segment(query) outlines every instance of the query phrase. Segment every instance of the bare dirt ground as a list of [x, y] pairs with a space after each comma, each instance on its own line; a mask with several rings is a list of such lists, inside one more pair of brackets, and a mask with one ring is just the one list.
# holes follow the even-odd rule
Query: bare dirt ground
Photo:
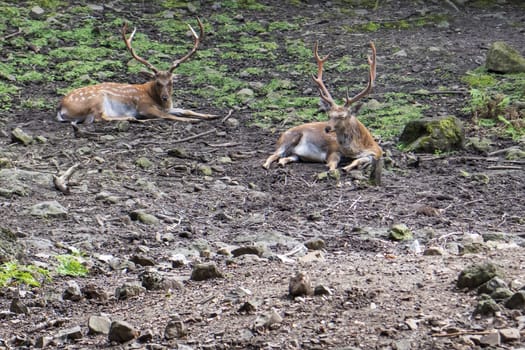
[[[62, 300], [60, 296], [71, 278], [57, 277], [40, 288], [23, 290], [21, 299], [30, 309], [29, 315], [2, 314], [0, 333], [3, 348], [31, 348], [39, 337], [55, 334], [61, 330], [80, 325], [83, 337], [56, 346], [63, 348], [173, 348], [304, 349], [469, 349], [479, 347], [469, 335], [435, 336], [446, 330], [475, 331], [518, 327], [521, 312], [504, 309], [494, 317], [473, 316], [477, 296], [454, 287], [459, 271], [473, 263], [493, 261], [505, 272], [505, 281], [525, 282], [525, 251], [519, 246], [498, 249], [484, 245], [479, 253], [460, 254], [465, 235], [503, 233], [505, 242], [518, 242], [523, 234], [525, 175], [524, 170], [490, 169], [498, 162], [489, 162], [483, 155], [467, 150], [451, 155], [421, 155], [418, 163], [396, 149], [395, 141], [381, 144], [389, 156], [381, 187], [371, 187], [343, 175], [341, 180], [317, 181], [315, 175], [324, 170], [323, 164], [293, 164], [285, 168], [262, 169], [261, 164], [272, 151], [278, 134], [250, 125], [252, 111], [245, 109], [232, 113], [239, 126], [230, 126], [220, 120], [191, 125], [161, 121], [131, 124], [123, 131], [116, 124], [98, 123], [84, 129], [104, 136], [75, 138], [70, 126], [56, 122], [53, 113], [31, 110], [16, 110], [2, 117], [1, 149], [16, 154], [18, 168], [56, 174], [79, 162], [83, 166], [71, 179], [76, 183], [69, 195], [36, 184], [28, 197], [3, 198], [0, 203], [2, 226], [12, 229], [26, 245], [27, 262], [45, 261], [49, 255], [66, 253], [69, 247], [77, 247], [89, 257], [91, 272], [88, 277], [75, 279], [80, 286], [94, 285], [110, 294], [109, 300]], [[437, 2], [400, 5], [396, 2], [387, 2], [358, 20], [388, 20], [417, 15], [422, 9], [450, 15], [449, 28], [427, 27], [346, 35], [340, 28], [357, 20], [341, 13], [335, 3], [330, 6], [305, 3], [290, 9], [266, 12], [245, 11], [244, 19], [267, 21], [300, 15], [306, 19], [300, 34], [309, 43], [319, 37], [325, 47], [331, 42], [333, 56], [361, 54], [368, 41], [374, 40], [378, 49], [378, 77], [375, 98], [388, 91], [410, 92], [422, 88], [434, 90], [441, 86], [466, 88], [458, 77], [482, 64], [489, 44], [500, 39], [523, 49], [524, 33], [513, 24], [525, 21], [524, 8], [506, 4], [487, 9], [464, 7], [458, 12]], [[114, 290], [127, 282], [137, 282], [146, 268], [127, 261], [138, 254], [154, 260], [154, 269], [182, 281], [182, 288], [158, 291], [150, 290], [122, 301], [114, 297]], [[106, 335], [87, 335], [87, 318], [101, 313], [130, 323], [146, 337], [123, 345], [109, 342]], [[454, 114], [463, 119], [470, 135], [477, 133], [461, 110], [468, 96], [455, 93], [428, 100], [416, 95], [415, 103], [430, 103], [429, 115]], [[304, 271], [314, 283], [331, 289], [331, 295], [288, 298], [288, 280], [298, 271]], [[443, 246], [445, 255], [424, 257], [414, 242], [396, 243], [387, 239], [387, 229], [396, 222], [408, 225], [422, 249], [429, 246]], [[68, 209], [67, 217], [42, 219], [30, 216], [26, 210], [36, 203], [55, 200]], [[315, 236], [327, 242], [319, 260], [301, 262], [299, 253], [281, 257]], [[193, 264], [214, 261], [226, 277], [198, 282], [189, 279]], [[261, 241], [268, 247], [262, 257], [218, 255], [222, 247], [247, 245]], [[11, 143], [9, 132], [16, 127], [47, 139], [47, 143], [25, 146]], [[164, 329], [171, 315], [179, 314], [187, 328], [187, 335], [179, 339], [164, 339]], [[207, 108], [202, 101], [192, 101], [190, 81], [184, 91], [176, 86], [175, 95], [198, 110], [224, 114], [229, 112]], [[160, 221], [154, 226], [129, 219], [136, 209], [156, 216]], [[41, 94], [59, 102], [53, 86], [29, 86], [24, 93]], [[269, 327], [256, 327], [255, 322], [274, 309], [283, 319]], [[8, 310], [17, 289], [4, 289], [0, 294], [0, 310]], [[173, 266], [171, 256], [187, 250], [188, 265]], [[493, 137], [493, 151], [510, 146], [509, 141]], [[214, 128], [216, 132], [185, 142], [173, 142]], [[333, 21], [319, 21], [315, 15], [320, 11], [333, 12]], [[134, 162], [144, 155], [154, 164], [145, 170]], [[401, 75], [418, 76], [418, 84], [395, 81]], [[253, 312], [238, 311], [247, 300], [257, 306]], [[119, 258], [122, 265], [110, 266], [100, 256]], [[487, 175], [490, 180], [462, 175], [461, 171]], [[186, 157], [176, 157], [167, 151], [177, 148], [185, 151]], [[506, 343], [493, 348], [520, 348], [520, 342]], [[211, 166], [212, 175], [202, 175], [200, 165]], [[399, 47], [409, 52], [407, 57], [392, 55]], [[205, 45], [213, 47], [215, 38], [210, 35]], [[204, 7], [201, 19], [213, 11]], [[305, 90], [313, 84], [305, 76]], [[441, 75], [432, 72], [441, 65]]]

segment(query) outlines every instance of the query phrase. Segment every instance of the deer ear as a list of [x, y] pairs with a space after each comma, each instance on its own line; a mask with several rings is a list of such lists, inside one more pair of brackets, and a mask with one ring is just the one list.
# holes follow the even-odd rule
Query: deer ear
[[331, 109], [331, 105], [326, 101], [324, 99], [320, 98], [319, 105], [321, 111], [327, 112]]
[[144, 79], [153, 79], [155, 78], [155, 74], [149, 71], [143, 70], [142, 69], [139, 73], [140, 76]]

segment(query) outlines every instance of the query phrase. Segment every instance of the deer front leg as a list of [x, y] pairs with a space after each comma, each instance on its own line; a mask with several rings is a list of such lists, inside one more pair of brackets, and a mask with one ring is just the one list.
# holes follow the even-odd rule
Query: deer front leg
[[170, 108], [168, 111], [169, 114], [174, 115], [181, 117], [188, 116], [197, 118], [202, 119], [216, 119], [220, 116], [212, 114], [205, 114], [179, 108]]
[[141, 110], [140, 110], [139, 114], [145, 117], [150, 119], [148, 120], [155, 119], [164, 119], [177, 121], [195, 123], [201, 121], [198, 119], [192, 118], [188, 118], [180, 116], [172, 115], [171, 113], [167, 113], [159, 109], [154, 106], [150, 106], [146, 108]]
[[281, 166], [284, 166], [289, 163], [296, 162], [300, 159], [299, 158], [297, 155], [292, 155], [290, 156], [281, 158], [278, 162]]
[[329, 171], [333, 171], [336, 170], [341, 158], [341, 155], [337, 152], [333, 152], [328, 155], [326, 163], [329, 169]]
[[363, 168], [368, 166], [372, 163], [374, 159], [373, 156], [367, 156], [359, 158], [358, 158], [352, 161], [351, 164], [348, 165], [342, 168], [346, 172], [348, 172], [354, 169], [358, 169]]
[[99, 120], [108, 121], [127, 121], [140, 122], [144, 122], [133, 117], [127, 116], [121, 116], [115, 117], [106, 115], [105, 113], [101, 113], [98, 118]]

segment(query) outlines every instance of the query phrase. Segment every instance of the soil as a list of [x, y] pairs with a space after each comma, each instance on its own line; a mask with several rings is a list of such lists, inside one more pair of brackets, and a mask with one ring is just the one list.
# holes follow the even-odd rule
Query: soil
[[[244, 108], [233, 111], [228, 124], [221, 119], [192, 125], [166, 121], [124, 124], [104, 123], [82, 126], [82, 130], [99, 135], [76, 138], [70, 125], [58, 123], [50, 111], [16, 109], [2, 118], [1, 148], [16, 155], [16, 167], [58, 175], [76, 163], [83, 164], [73, 176], [69, 195], [34, 184], [30, 196], [5, 198], [1, 200], [2, 226], [11, 229], [25, 245], [25, 262], [47, 264], [53, 254], [67, 254], [74, 247], [85, 254], [91, 270], [88, 278], [55, 277], [38, 288], [5, 288], [0, 299], [0, 348], [30, 348], [42, 336], [54, 336], [63, 330], [80, 325], [82, 337], [48, 346], [64, 348], [127, 348], [262, 349], [477, 349], [481, 335], [472, 334], [502, 328], [519, 328], [522, 311], [504, 309], [490, 317], [474, 315], [478, 295], [455, 287], [458, 273], [468, 265], [491, 261], [502, 269], [506, 281], [518, 288], [525, 283], [525, 250], [517, 244], [523, 234], [525, 175], [522, 166], [507, 168], [502, 160], [468, 149], [449, 155], [413, 155], [399, 152], [395, 141], [380, 143], [387, 154], [382, 186], [375, 187], [344, 173], [340, 180], [317, 180], [316, 175], [325, 170], [324, 164], [298, 163], [264, 170], [261, 165], [274, 148], [278, 133], [286, 129], [279, 125], [276, 132], [252, 126], [252, 110]], [[305, 25], [298, 31], [283, 32], [281, 43], [294, 36], [313, 43], [317, 38], [333, 57], [348, 55], [361, 59], [370, 39], [378, 49], [377, 88], [372, 97], [379, 99], [387, 92], [435, 91], [444, 86], [457, 91], [467, 90], [459, 77], [482, 64], [490, 43], [502, 39], [520, 50], [524, 43], [523, 28], [514, 24], [525, 21], [524, 8], [503, 2], [487, 9], [467, 5], [457, 10], [441, 1], [421, 3], [385, 1], [378, 8], [354, 17], [345, 15], [336, 2], [319, 5], [314, 2], [279, 10], [280, 2], [266, 2], [274, 11], [241, 11], [244, 20], [274, 21], [303, 16]], [[368, 20], [380, 23], [427, 13], [448, 14], [448, 25], [348, 34], [341, 28]], [[468, 137], [479, 133], [463, 110], [469, 95], [457, 93], [426, 96], [414, 95], [414, 103], [430, 104], [427, 115], [455, 115], [463, 119]], [[87, 319], [101, 313], [132, 324], [143, 336], [124, 345], [109, 341], [107, 335], [87, 335]], [[126, 299], [115, 298], [115, 289], [127, 282], [140, 282], [143, 271], [154, 271], [183, 282], [176, 288], [146, 291]], [[289, 281], [299, 270], [306, 274], [315, 286], [324, 286], [330, 294], [289, 298]], [[95, 286], [109, 294], [109, 299], [63, 300], [60, 296], [72, 279], [82, 287]], [[191, 89], [198, 87], [188, 80], [175, 87], [176, 98], [187, 108], [224, 115], [229, 111], [214, 109], [192, 98]], [[65, 218], [36, 219], [26, 212], [34, 204], [55, 199], [69, 211]], [[193, 266], [202, 262], [214, 262], [225, 277], [198, 281], [190, 279]], [[248, 246], [257, 241], [267, 244], [263, 254], [234, 257], [219, 253], [230, 246]], [[29, 134], [45, 136], [47, 142], [28, 146], [12, 143], [9, 134], [17, 126]], [[177, 313], [187, 328], [186, 336], [166, 340], [163, 332], [171, 317]], [[465, 254], [465, 237], [492, 236], [503, 235], [498, 244], [483, 243], [479, 251]], [[393, 224], [406, 224], [416, 239], [406, 242], [389, 241], [388, 230]], [[20, 93], [38, 95], [60, 102], [54, 86], [29, 86]], [[322, 237], [325, 248], [305, 259], [301, 244]], [[138, 18], [142, 12], [157, 10], [142, 3], [132, 10], [116, 1], [112, 6]], [[155, 215], [161, 222], [151, 226], [131, 219], [135, 210]], [[28, 314], [7, 313], [15, 296], [30, 308]], [[259, 327], [255, 323], [273, 310], [283, 319], [271, 325]], [[493, 151], [514, 145], [511, 141], [491, 135]], [[189, 263], [179, 266], [173, 263], [173, 255], [187, 250]], [[278, 73], [282, 79], [304, 80], [304, 89], [313, 87], [310, 78]], [[146, 267], [128, 262], [139, 256], [147, 256], [154, 266]], [[420, 253], [428, 247], [443, 247], [444, 255], [428, 256]], [[234, 72], [255, 62], [224, 61]], [[214, 11], [212, 6], [203, 6], [199, 16], [205, 21]], [[362, 77], [340, 77], [339, 84], [362, 82]], [[154, 164], [143, 169], [134, 162], [144, 156]], [[519, 348], [521, 342], [503, 343], [492, 348]], [[219, 39], [210, 34], [204, 45], [212, 48]], [[284, 50], [278, 54], [282, 62], [294, 61]], [[120, 266], [106, 263], [107, 255], [120, 260]], [[178, 141], [214, 129], [216, 130], [188, 141]], [[211, 166], [211, 175], [202, 174], [201, 165]], [[241, 311], [247, 301], [253, 304], [255, 310]], [[322, 20], [318, 13], [331, 13], [330, 20]], [[173, 149], [185, 152], [185, 156], [174, 156]], [[400, 49], [406, 50], [408, 56], [394, 55]], [[401, 76], [417, 77], [405, 82]]]

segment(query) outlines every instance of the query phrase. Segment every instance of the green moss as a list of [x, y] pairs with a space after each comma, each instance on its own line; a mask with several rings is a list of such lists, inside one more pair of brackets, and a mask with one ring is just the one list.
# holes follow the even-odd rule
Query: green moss
[[48, 270], [32, 265], [22, 265], [15, 261], [7, 262], [0, 265], [0, 287], [23, 284], [34, 287], [39, 287], [43, 281], [50, 281], [50, 274]]

